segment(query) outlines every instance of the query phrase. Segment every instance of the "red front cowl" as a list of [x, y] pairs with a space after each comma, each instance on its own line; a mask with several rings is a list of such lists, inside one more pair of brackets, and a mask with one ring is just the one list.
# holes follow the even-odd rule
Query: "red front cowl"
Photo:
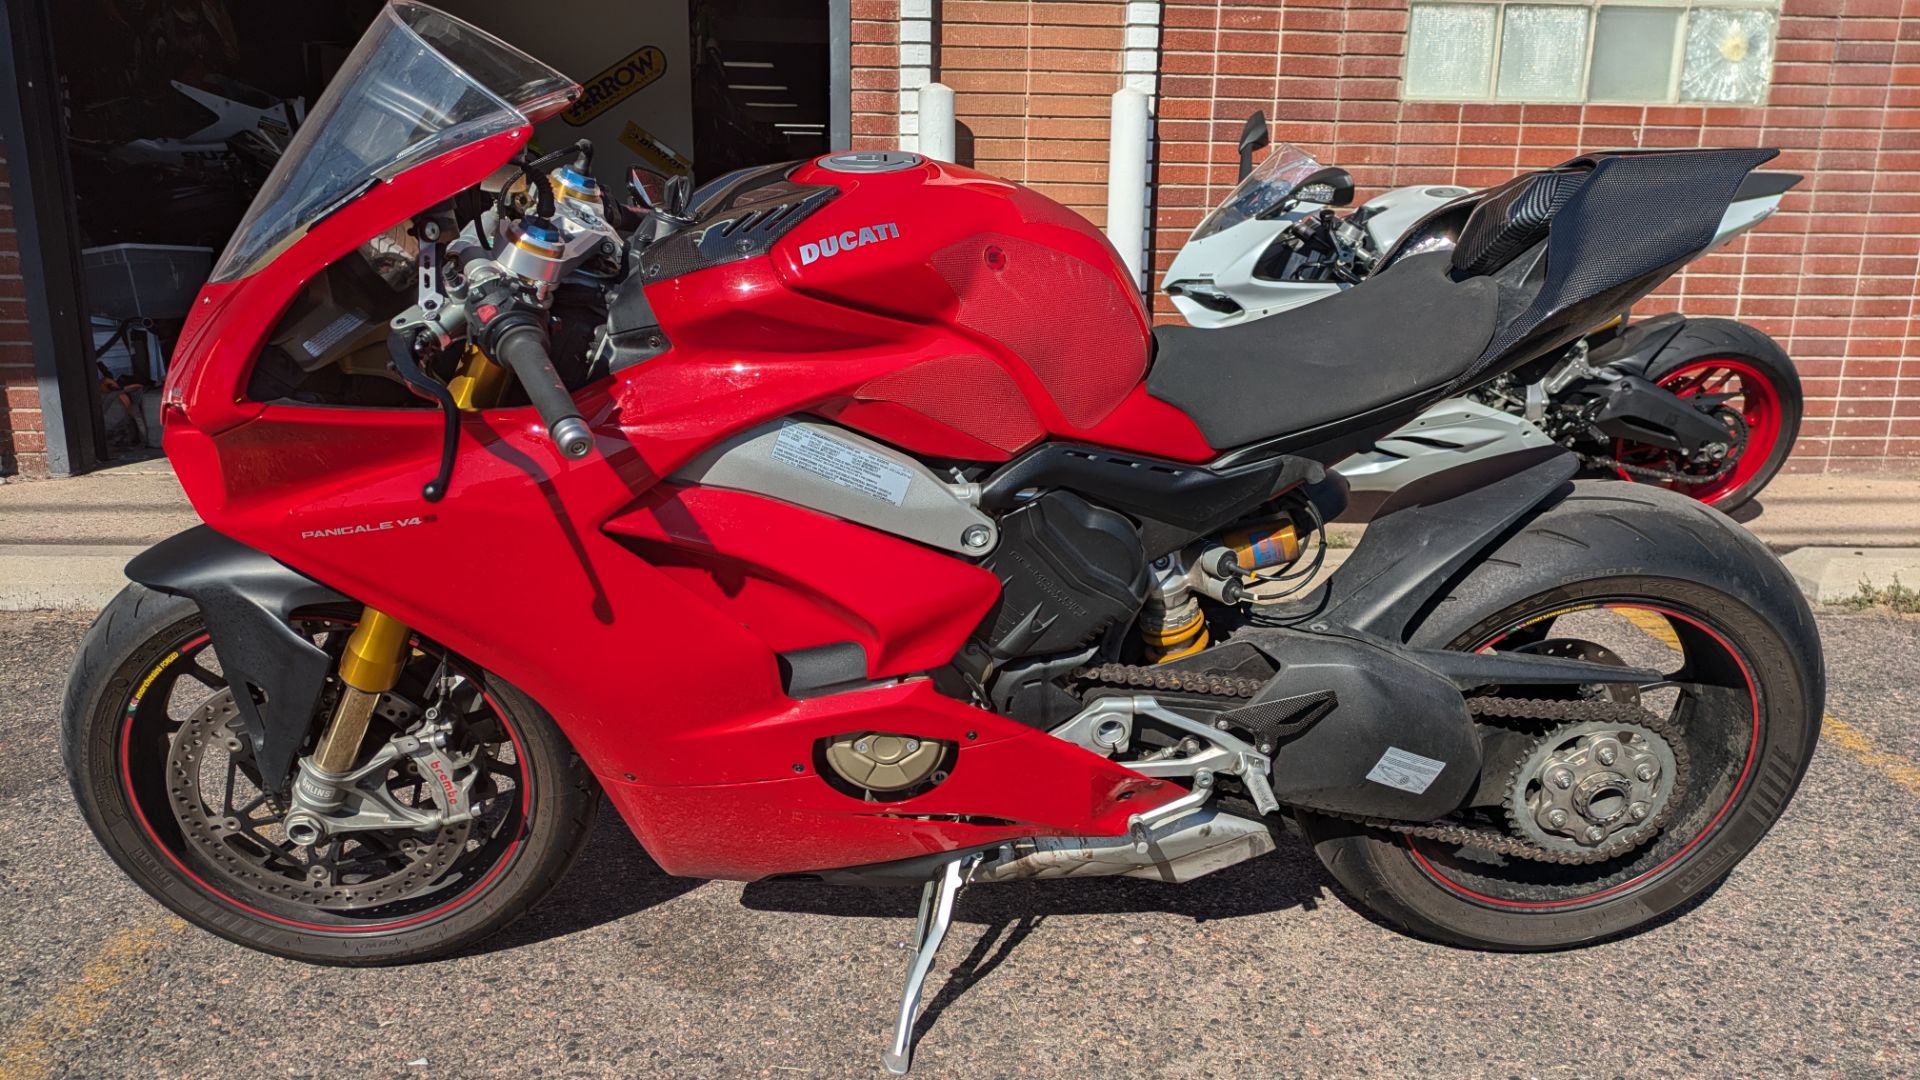
[[[668, 278], [646, 289], [670, 349], [578, 391], [575, 402], [597, 438], [594, 452], [580, 461], [559, 456], [529, 406], [466, 413], [449, 493], [431, 504], [420, 493], [439, 465], [441, 417], [433, 409], [249, 400], [249, 370], [280, 314], [304, 283], [369, 236], [486, 175], [523, 142], [518, 132], [461, 149], [382, 184], [315, 227], [262, 273], [207, 290], [169, 385], [168, 447], [195, 507], [212, 527], [396, 618], [525, 691], [551, 713], [653, 854], [669, 872], [740, 879], [888, 861], [1027, 835], [1122, 835], [1128, 818], [1184, 792], [937, 690], [928, 676], [955, 657], [998, 598], [999, 580], [972, 561], [762, 495], [662, 482], [696, 455], [744, 429], [800, 414], [825, 416], [927, 457], [998, 462], [1046, 438], [1070, 438], [1192, 461], [1210, 453], [1185, 417], [1142, 394], [1147, 323], [1108, 246], [1090, 226], [1019, 187], [932, 162], [897, 174], [855, 177], [803, 166], [796, 182], [841, 185], [842, 193], [759, 256]], [[899, 733], [958, 746], [948, 777], [912, 799], [876, 803], [842, 791], [817, 775], [821, 740], [864, 731]], [[781, 653], [850, 643], [864, 654], [869, 688], [795, 701], [783, 690]], [[807, 261], [800, 247], [865, 220], [873, 241]]]

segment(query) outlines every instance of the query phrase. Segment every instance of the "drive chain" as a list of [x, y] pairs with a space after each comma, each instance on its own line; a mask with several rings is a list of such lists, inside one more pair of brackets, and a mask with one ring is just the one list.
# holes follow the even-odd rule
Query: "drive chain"
[[1111, 663], [1079, 668], [1072, 673], [1074, 678], [1133, 688], [1191, 692], [1231, 698], [1252, 698], [1266, 682], [1262, 679], [1236, 676], [1215, 672], [1169, 670], [1161, 666]]
[[1638, 479], [1677, 483], [1692, 486], [1708, 484], [1719, 480], [1730, 473], [1739, 459], [1735, 454], [1726, 457], [1719, 468], [1711, 474], [1682, 473], [1677, 470], [1636, 465], [1605, 455], [1579, 453], [1575, 454], [1583, 464], [1593, 468], [1618, 470]]
[[[1315, 813], [1449, 845], [1473, 847], [1510, 857], [1563, 865], [1584, 865], [1604, 862], [1627, 853], [1662, 828], [1671, 817], [1688, 780], [1689, 760], [1686, 745], [1676, 724], [1638, 705], [1610, 700], [1518, 698], [1479, 696], [1466, 699], [1471, 714], [1493, 721], [1538, 721], [1556, 725], [1539, 740], [1551, 739], [1568, 724], [1609, 721], [1644, 728], [1665, 740], [1674, 752], [1676, 767], [1671, 788], [1659, 812], [1645, 825], [1586, 851], [1560, 851], [1544, 848], [1496, 829], [1469, 825], [1403, 821], [1324, 810]], [[1073, 673], [1074, 678], [1133, 688], [1201, 693], [1237, 699], [1253, 698], [1264, 681], [1214, 672], [1167, 670], [1159, 666], [1114, 664], [1078, 668]], [[1514, 785], [1526, 783], [1517, 772], [1533, 751], [1532, 745], [1514, 764], [1508, 788], [1510, 799]]]

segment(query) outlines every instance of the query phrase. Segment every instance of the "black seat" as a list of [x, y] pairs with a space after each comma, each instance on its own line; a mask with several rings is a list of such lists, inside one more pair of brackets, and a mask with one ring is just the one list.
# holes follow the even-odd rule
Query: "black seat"
[[1442, 386], [1465, 373], [1493, 337], [1498, 305], [1498, 286], [1487, 276], [1455, 281], [1448, 275], [1452, 257], [1445, 251], [1411, 255], [1372, 278], [1340, 294], [1248, 323], [1215, 329], [1164, 326], [1155, 330], [1156, 353], [1147, 383], [1149, 394], [1179, 408], [1195, 421], [1210, 445], [1221, 451], [1355, 417]]

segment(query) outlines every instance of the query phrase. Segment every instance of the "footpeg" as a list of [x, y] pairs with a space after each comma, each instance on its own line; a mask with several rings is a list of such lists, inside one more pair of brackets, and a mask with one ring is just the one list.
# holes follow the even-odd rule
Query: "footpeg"
[[903, 990], [891, 1046], [882, 1056], [883, 1064], [890, 1074], [905, 1075], [910, 1069], [913, 1030], [924, 985], [932, 963], [950, 927], [955, 900], [968, 875], [982, 858], [978, 853], [943, 863], [939, 875], [924, 885], [913, 941], [914, 954]]

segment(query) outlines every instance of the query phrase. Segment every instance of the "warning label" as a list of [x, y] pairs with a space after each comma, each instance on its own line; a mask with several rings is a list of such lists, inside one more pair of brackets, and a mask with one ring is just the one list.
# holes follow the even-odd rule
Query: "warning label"
[[1365, 778], [1387, 786], [1417, 794], [1424, 793], [1445, 767], [1445, 762], [1429, 758], [1394, 747], [1389, 747]]
[[772, 452], [775, 461], [816, 474], [835, 484], [896, 506], [903, 506], [913, 474], [909, 469], [878, 454], [804, 426], [793, 424], [783, 428], [777, 437]]

